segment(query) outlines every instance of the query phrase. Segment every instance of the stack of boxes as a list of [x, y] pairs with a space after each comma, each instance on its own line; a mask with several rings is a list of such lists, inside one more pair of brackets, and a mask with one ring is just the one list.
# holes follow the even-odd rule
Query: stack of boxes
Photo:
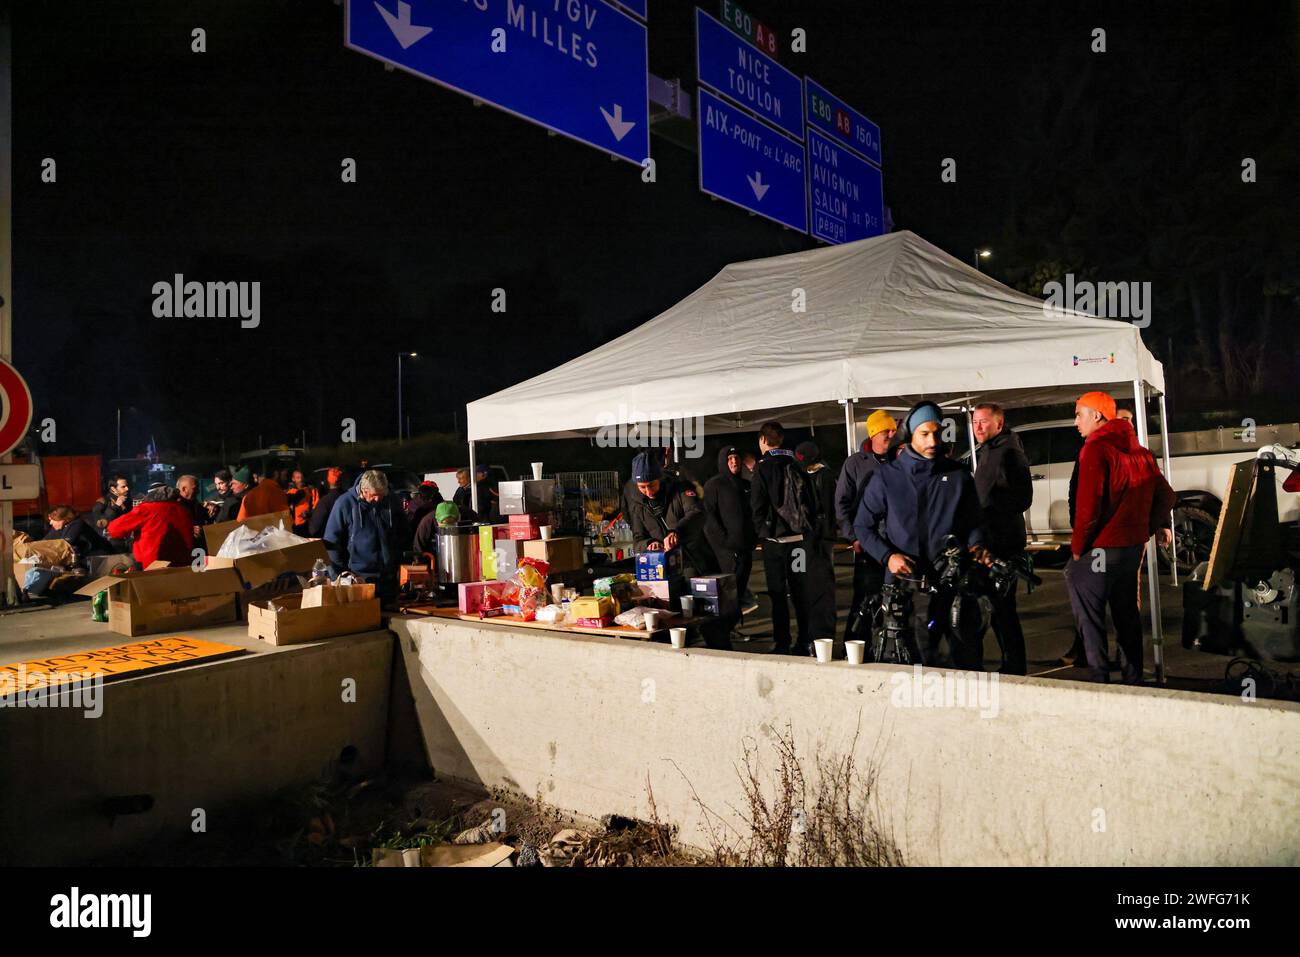
[[[585, 568], [584, 542], [581, 537], [554, 537], [543, 541], [541, 529], [551, 524], [558, 505], [558, 485], [552, 480], [503, 481], [499, 487], [499, 508], [507, 522], [479, 528], [479, 545], [481, 577], [483, 581], [508, 581], [516, 572], [520, 561], [525, 557], [547, 562], [549, 566], [549, 580], [558, 581]], [[473, 587], [482, 583], [464, 583], [461, 588], [460, 611], [473, 613], [474, 595], [481, 595], [483, 589]]]
[[645, 603], [677, 611], [680, 606], [679, 599], [686, 591], [682, 573], [682, 550], [676, 549], [669, 551], [647, 551], [636, 556], [636, 575], [638, 588]]

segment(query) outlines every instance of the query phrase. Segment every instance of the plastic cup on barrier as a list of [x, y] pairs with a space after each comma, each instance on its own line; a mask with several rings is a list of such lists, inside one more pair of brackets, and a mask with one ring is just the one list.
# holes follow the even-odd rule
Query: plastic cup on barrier
[[672, 628], [670, 631], [671, 644], [674, 649], [683, 649], [686, 647], [687, 633], [687, 628]]
[[816, 654], [816, 659], [818, 663], [827, 663], [832, 660], [833, 646], [833, 638], [814, 639], [814, 646]]
[[849, 640], [845, 642], [847, 660], [850, 664], [859, 665], [864, 663], [866, 642], [863, 640]]

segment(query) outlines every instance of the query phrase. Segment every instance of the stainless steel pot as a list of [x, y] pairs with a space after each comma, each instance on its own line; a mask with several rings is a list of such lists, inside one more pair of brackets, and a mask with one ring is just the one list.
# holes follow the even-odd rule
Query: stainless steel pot
[[437, 528], [437, 581], [441, 584], [447, 584], [476, 581], [479, 577], [478, 533], [476, 527], [445, 526]]

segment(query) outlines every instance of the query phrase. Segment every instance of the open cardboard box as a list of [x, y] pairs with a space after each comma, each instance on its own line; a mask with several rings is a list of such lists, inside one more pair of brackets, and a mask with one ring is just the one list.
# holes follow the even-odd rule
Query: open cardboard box
[[323, 541], [318, 539], [313, 539], [285, 548], [259, 552], [237, 558], [223, 558], [210, 553], [206, 563], [209, 569], [229, 567], [237, 570], [248, 588], [257, 588], [279, 577], [282, 573], [292, 572], [309, 576], [317, 559], [329, 562], [328, 553]]
[[[302, 594], [291, 594], [277, 597], [271, 601], [253, 602], [248, 609], [248, 633], [250, 637], [263, 639], [273, 645], [288, 645], [343, 635], [378, 630], [381, 622], [380, 601], [376, 598], [310, 608], [302, 608]], [[279, 610], [271, 610], [271, 603]]]
[[168, 567], [161, 563], [155, 563], [144, 571], [127, 576], [102, 576], [82, 587], [75, 594], [92, 597], [100, 590], [109, 591], [109, 625], [112, 631], [130, 637], [164, 632], [185, 630], [235, 622], [238, 617], [238, 597], [245, 590], [239, 574], [234, 568], [219, 568], [196, 572], [190, 566]]
[[235, 528], [242, 524], [254, 531], [283, 523], [284, 529], [292, 531], [293, 525], [290, 511], [286, 510], [278, 512], [251, 517], [242, 522], [230, 521], [203, 526], [203, 530], [206, 550], [209, 556], [215, 556], [224, 541]]

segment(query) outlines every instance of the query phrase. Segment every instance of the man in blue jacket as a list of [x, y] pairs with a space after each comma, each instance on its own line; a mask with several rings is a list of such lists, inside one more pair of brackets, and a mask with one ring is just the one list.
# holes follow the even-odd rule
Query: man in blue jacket
[[377, 595], [386, 604], [390, 604], [397, 594], [398, 569], [409, 535], [403, 509], [395, 496], [390, 495], [386, 476], [378, 470], [368, 470], [359, 477], [353, 487], [339, 496], [332, 509], [326, 527], [324, 539], [335, 573], [350, 570], [365, 582], [375, 582]]
[[[951, 534], [980, 561], [987, 561], [981, 524], [981, 509], [973, 478], [963, 465], [946, 456], [946, 446], [940, 437], [942, 414], [936, 403], [923, 401], [909, 412], [893, 442], [901, 447], [894, 459], [876, 469], [874, 480], [867, 483], [854, 524], [855, 535], [867, 554], [886, 567], [886, 583], [932, 577], [946, 538]], [[951, 635], [948, 624], [951, 596], [916, 593], [913, 603], [916, 638], [924, 665], [940, 663], [939, 640], [947, 636], [953, 664], [962, 667], [981, 668], [974, 649], [959, 636]]]

